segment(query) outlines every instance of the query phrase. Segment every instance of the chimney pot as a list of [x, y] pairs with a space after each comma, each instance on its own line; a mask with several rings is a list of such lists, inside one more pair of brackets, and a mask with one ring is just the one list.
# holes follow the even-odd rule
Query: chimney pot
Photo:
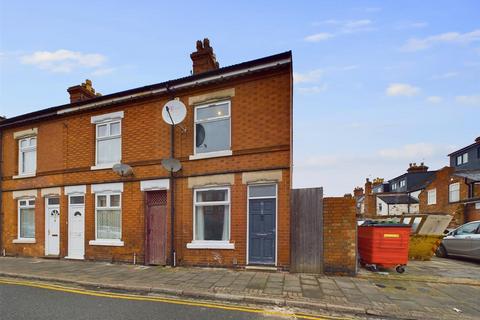
[[73, 86], [68, 88], [67, 90], [70, 95], [70, 103], [74, 103], [76, 102], [88, 100], [96, 97], [102, 94], [98, 93], [95, 93], [95, 90], [92, 85], [92, 81], [88, 79], [86, 79], [86, 81], [80, 85]]

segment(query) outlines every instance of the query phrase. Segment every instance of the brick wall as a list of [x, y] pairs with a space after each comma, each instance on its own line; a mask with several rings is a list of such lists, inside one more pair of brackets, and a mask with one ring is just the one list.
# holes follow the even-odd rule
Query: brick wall
[[[460, 185], [460, 200], [468, 198], [468, 185], [464, 183], [464, 179], [453, 175], [455, 169], [451, 167], [444, 167], [436, 172], [435, 177], [419, 195], [419, 207], [420, 213], [447, 213], [453, 216], [453, 218], [450, 226], [454, 227], [465, 223], [465, 212], [464, 204], [460, 202], [455, 202], [453, 203], [449, 202], [449, 185], [458, 182]], [[436, 188], [436, 204], [428, 205], [428, 191]]]
[[[3, 244], [8, 254], [31, 256], [44, 256], [45, 207], [40, 192], [41, 188], [83, 184], [87, 185], [85, 208], [85, 259], [119, 261], [133, 261], [134, 253], [140, 263], [144, 259], [144, 195], [140, 190], [140, 180], [168, 178], [169, 174], [161, 165], [160, 161], [170, 156], [170, 127], [161, 120], [161, 109], [171, 96], [156, 96], [138, 102], [102, 108], [3, 130], [2, 179], [3, 200], [1, 211], [4, 216]], [[182, 161], [183, 168], [177, 175], [175, 238], [178, 262], [194, 265], [245, 265], [246, 247], [246, 186], [241, 183], [241, 172], [278, 169], [282, 170], [282, 181], [278, 183], [278, 265], [286, 268], [289, 264], [289, 258], [291, 135], [291, 67], [282, 68], [206, 86], [187, 89], [175, 93], [187, 106], [187, 116], [182, 124], [186, 129], [186, 133], [177, 128], [175, 132], [176, 157]], [[190, 250], [185, 247], [192, 237], [193, 190], [187, 188], [187, 177], [226, 172], [235, 173], [235, 183], [232, 187], [232, 214], [231, 237], [235, 244], [235, 250]], [[188, 104], [189, 97], [205, 94], [224, 89], [235, 89], [235, 94], [231, 99], [231, 124], [233, 156], [190, 161], [189, 156], [193, 154], [194, 132], [193, 106]], [[94, 195], [90, 193], [90, 183], [124, 182], [124, 191], [122, 195], [122, 237], [125, 243], [124, 247], [90, 246], [87, 241], [95, 239]], [[122, 162], [132, 165], [134, 176], [121, 178], [110, 169], [93, 171], [89, 168], [95, 164], [95, 127], [91, 122], [91, 116], [124, 110], [122, 122]], [[17, 230], [17, 201], [11, 197], [14, 190], [38, 189], [35, 221], [36, 225], [36, 244], [13, 244]], [[38, 128], [37, 173], [34, 178], [12, 179], [18, 172], [18, 144], [12, 133], [31, 128]], [[61, 235], [60, 256], [66, 256], [68, 251], [67, 196], [61, 195]], [[170, 244], [170, 227], [168, 226], [168, 244]]]
[[331, 274], [354, 275], [356, 272], [356, 246], [357, 232], [356, 234], [355, 200], [351, 198], [339, 197], [334, 198], [324, 198], [324, 212], [323, 216], [324, 224], [324, 273]]

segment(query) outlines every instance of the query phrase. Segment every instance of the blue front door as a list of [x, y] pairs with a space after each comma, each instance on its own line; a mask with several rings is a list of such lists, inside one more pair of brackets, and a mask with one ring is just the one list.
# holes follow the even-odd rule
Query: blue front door
[[249, 199], [249, 264], [275, 265], [276, 225], [276, 198], [269, 198], [265, 199]]

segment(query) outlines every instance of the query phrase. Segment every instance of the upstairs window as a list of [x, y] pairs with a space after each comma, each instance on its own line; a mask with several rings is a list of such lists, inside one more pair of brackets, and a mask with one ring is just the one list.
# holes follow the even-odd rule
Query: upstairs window
[[460, 184], [458, 183], [454, 183], [449, 185], [449, 202], [458, 202], [460, 199]]
[[427, 203], [428, 205], [432, 205], [436, 204], [436, 189], [431, 189], [433, 190], [428, 190], [427, 195]]
[[96, 165], [107, 164], [115, 164], [121, 161], [121, 121], [115, 121], [99, 124], [97, 124], [96, 131]]
[[457, 156], [457, 158], [456, 162], [457, 166], [460, 165], [468, 163], [468, 153], [464, 153], [464, 154]]
[[35, 199], [19, 199], [18, 202], [18, 239], [35, 239]]
[[210, 153], [225, 151], [229, 151], [231, 148], [231, 117], [230, 113], [231, 105], [229, 100], [221, 102], [198, 106], [195, 109], [195, 154]]
[[28, 138], [24, 138], [19, 140], [19, 175], [28, 175], [36, 173], [36, 159], [37, 141], [36, 137], [30, 137]]
[[396, 190], [397, 188], [397, 183], [393, 183], [392, 186], [392, 190]]
[[406, 181], [405, 180], [401, 180], [400, 183], [400, 188], [405, 187], [406, 183]]

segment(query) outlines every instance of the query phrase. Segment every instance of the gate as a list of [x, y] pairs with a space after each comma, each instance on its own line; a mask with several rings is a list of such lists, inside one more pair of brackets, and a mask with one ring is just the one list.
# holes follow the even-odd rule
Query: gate
[[295, 272], [312, 273], [323, 273], [323, 188], [307, 188], [305, 189], [292, 189], [291, 198], [291, 271]]

